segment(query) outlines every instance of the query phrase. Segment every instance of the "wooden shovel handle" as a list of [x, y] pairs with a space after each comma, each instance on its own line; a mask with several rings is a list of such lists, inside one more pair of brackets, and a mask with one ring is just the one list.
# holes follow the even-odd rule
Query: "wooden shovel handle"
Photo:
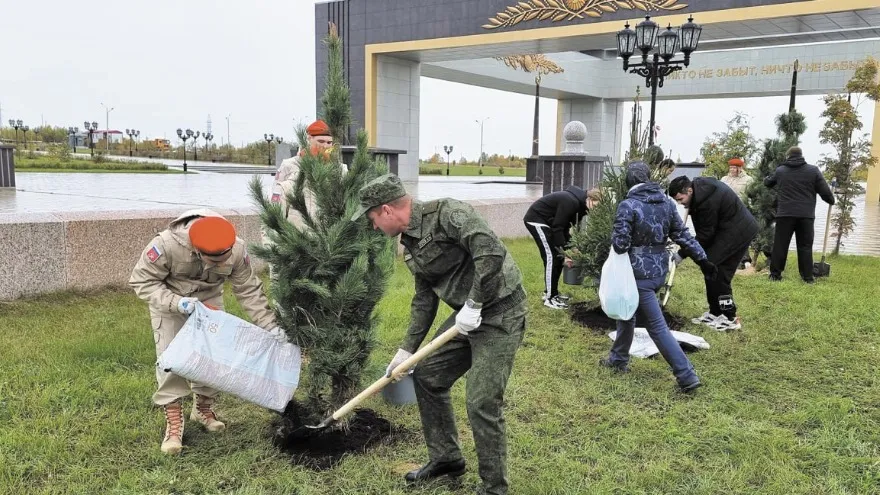
[[826, 251], [830, 224], [831, 218], [832, 209], [832, 205], [829, 205], [826, 220], [824, 239], [823, 242], [822, 259], [824, 262]]
[[[452, 340], [459, 333], [457, 326], [453, 326], [412, 355], [395, 368], [391, 373], [392, 377], [406, 372], [426, 357], [434, 352], [441, 346]], [[333, 420], [338, 420], [342, 417], [348, 414], [364, 400], [378, 392], [394, 380], [384, 375], [349, 401], [332, 414]]]

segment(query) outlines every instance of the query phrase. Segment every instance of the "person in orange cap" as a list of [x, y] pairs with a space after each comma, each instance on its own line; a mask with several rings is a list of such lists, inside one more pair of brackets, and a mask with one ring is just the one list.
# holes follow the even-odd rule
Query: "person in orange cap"
[[[311, 153], [317, 155], [333, 146], [334, 142], [330, 129], [327, 123], [319, 119], [309, 125], [306, 130], [308, 137], [308, 146]], [[300, 150], [297, 156], [286, 159], [280, 163], [275, 175], [275, 183], [279, 183], [291, 178], [295, 179], [300, 163], [300, 157], [305, 154], [306, 150]]]
[[747, 187], [754, 180], [749, 174], [744, 172], [744, 159], [736, 157], [729, 160], [728, 162], [729, 168], [728, 175], [722, 177], [721, 181], [729, 186], [739, 196], [741, 200], [745, 201]]
[[[294, 223], [301, 224], [300, 214], [289, 206], [287, 196], [293, 189], [300, 169], [302, 156], [306, 154], [307, 150], [301, 150], [296, 156], [283, 160], [279, 166], [272, 188], [270, 200], [281, 205], [287, 219]], [[334, 143], [328, 124], [322, 120], [317, 120], [306, 128], [308, 136], [309, 153], [320, 157], [325, 160], [329, 159], [329, 153]], [[304, 190], [307, 212], [315, 213], [315, 202], [312, 191], [307, 188]], [[343, 174], [347, 172], [346, 164], [341, 164]], [[268, 242], [268, 238], [263, 231], [264, 244]]]
[[[202, 209], [187, 211], [171, 222], [167, 229], [157, 234], [146, 247], [132, 272], [129, 283], [139, 298], [148, 302], [157, 355], [161, 355], [183, 326], [198, 301], [223, 310], [223, 285], [228, 279], [239, 302], [254, 324], [267, 329], [279, 342], [287, 342], [287, 335], [278, 326], [262, 287], [262, 282], [252, 268], [244, 241], [236, 236], [234, 225], [214, 211]], [[165, 408], [166, 428], [161, 448], [163, 453], [174, 454], [181, 452], [184, 424], [182, 399], [191, 393], [195, 395], [190, 419], [201, 424], [210, 432], [224, 431], [226, 425], [218, 420], [213, 408], [217, 391], [201, 384], [189, 382], [184, 378], [157, 368], [156, 373], [158, 388], [153, 397], [154, 404]]]

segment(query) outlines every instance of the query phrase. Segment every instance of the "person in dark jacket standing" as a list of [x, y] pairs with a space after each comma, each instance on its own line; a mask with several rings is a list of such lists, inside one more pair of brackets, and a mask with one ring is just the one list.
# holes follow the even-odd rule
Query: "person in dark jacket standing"
[[[668, 267], [668, 256], [665, 245], [668, 237], [677, 243], [685, 254], [692, 258], [700, 267], [706, 278], [714, 278], [717, 274], [717, 269], [708, 259], [702, 247], [691, 235], [683, 223], [672, 200], [665, 195], [658, 183], [649, 182], [649, 168], [644, 162], [633, 162], [627, 167], [626, 184], [630, 188], [625, 199], [618, 206], [611, 236], [612, 249], [619, 254], [628, 253], [639, 292], [638, 319], [646, 323], [648, 333], [664, 358], [670, 364], [680, 391], [691, 392], [702, 385], [690, 362], [669, 330], [655, 293], [664, 283]], [[635, 317], [630, 320], [617, 322], [617, 334], [608, 357], [600, 360], [599, 364], [619, 372], [628, 372], [629, 350], [633, 341]]]
[[817, 193], [827, 203], [833, 207], [835, 199], [824, 177], [818, 167], [806, 163], [801, 148], [792, 146], [787, 153], [787, 159], [776, 169], [775, 173], [764, 179], [764, 186], [771, 188], [776, 188], [778, 201], [776, 216], [775, 234], [770, 267], [770, 280], [781, 280], [785, 267], [792, 234], [796, 235], [796, 246], [800, 276], [805, 282], [813, 283], [813, 257], [814, 225]]
[[563, 191], [554, 192], [546, 195], [536, 201], [531, 205], [523, 219], [527, 229], [534, 239], [544, 264], [544, 280], [545, 288], [543, 296], [545, 306], [554, 309], [567, 309], [566, 298], [558, 293], [558, 283], [565, 263], [571, 263], [565, 257], [562, 251], [570, 240], [570, 229], [586, 215], [589, 210], [597, 204], [600, 198], [600, 191], [595, 188], [586, 193], [582, 188], [570, 186]]
[[737, 330], [741, 328], [741, 320], [737, 315], [737, 307], [734, 301], [731, 284], [735, 272], [759, 229], [757, 222], [742, 202], [736, 192], [724, 183], [712, 177], [698, 177], [691, 180], [685, 176], [679, 176], [670, 183], [668, 190], [669, 195], [688, 210], [693, 222], [697, 240], [705, 251], [709, 260], [718, 268], [718, 278], [704, 281], [709, 310], [700, 317], [692, 319], [693, 323], [701, 323], [719, 331]]

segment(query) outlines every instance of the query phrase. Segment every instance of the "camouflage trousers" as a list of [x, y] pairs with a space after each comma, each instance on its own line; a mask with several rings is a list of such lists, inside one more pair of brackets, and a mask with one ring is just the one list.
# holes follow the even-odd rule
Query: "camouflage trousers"
[[[507, 451], [505, 421], [503, 414], [503, 397], [514, 362], [515, 354], [523, 339], [527, 310], [525, 302], [501, 314], [484, 317], [481, 326], [470, 332], [468, 336], [459, 335], [416, 366], [414, 373], [415, 387], [425, 440], [431, 461], [450, 461], [463, 458], [458, 437], [458, 433], [450, 397], [450, 387], [468, 371], [466, 385], [466, 407], [474, 438], [479, 465], [479, 474], [483, 482], [482, 493], [489, 495], [502, 495], [508, 493], [508, 484], [506, 464]], [[438, 335], [455, 324], [455, 313], [439, 327]]]

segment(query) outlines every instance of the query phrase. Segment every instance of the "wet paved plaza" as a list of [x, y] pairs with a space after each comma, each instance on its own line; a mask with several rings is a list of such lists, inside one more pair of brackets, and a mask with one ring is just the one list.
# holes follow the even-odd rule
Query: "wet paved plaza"
[[[17, 186], [15, 190], [0, 190], [0, 215], [9, 214], [130, 210], [169, 209], [204, 207], [249, 211], [253, 209], [248, 189], [248, 183], [252, 176], [245, 174], [213, 173], [205, 172], [194, 174], [121, 174], [61, 173], [20, 173], [16, 175]], [[522, 177], [487, 178], [422, 176], [418, 183], [408, 183], [407, 188], [417, 199], [426, 200], [448, 197], [464, 200], [478, 200], [516, 198], [538, 199], [542, 193], [541, 184], [527, 184]], [[846, 253], [880, 255], [880, 203], [867, 204], [859, 197], [854, 213], [858, 228], [844, 243], [842, 251]], [[827, 207], [824, 202], [818, 201], [815, 228], [815, 251], [821, 251]], [[259, 176], [267, 193], [273, 179], [272, 175], [264, 174]]]

